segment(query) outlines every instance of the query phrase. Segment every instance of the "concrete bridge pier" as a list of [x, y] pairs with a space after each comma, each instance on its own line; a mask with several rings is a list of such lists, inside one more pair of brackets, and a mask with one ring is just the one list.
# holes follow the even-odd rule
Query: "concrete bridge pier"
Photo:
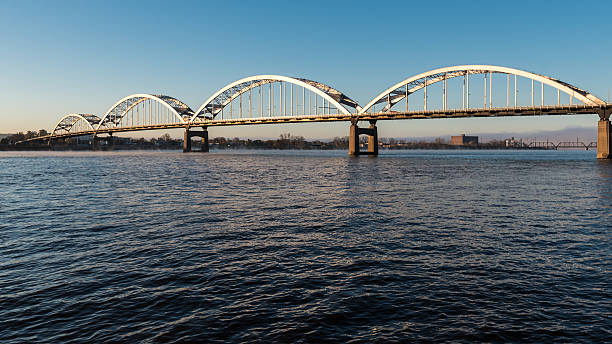
[[96, 151], [101, 150], [101, 146], [100, 143], [103, 139], [104, 140], [106, 141], [106, 145], [104, 146], [104, 150], [113, 150], [114, 146], [114, 138], [110, 132], [109, 136], [105, 137], [100, 137], [94, 134], [90, 142], [90, 146], [92, 150]]
[[114, 138], [111, 132], [110, 134], [109, 132], [109, 136], [107, 138], [107, 149], [109, 150], [113, 150], [114, 148]]
[[603, 108], [598, 114], [600, 118], [598, 122], [597, 154], [597, 159], [612, 159], [612, 154], [611, 150], [612, 146], [612, 130], [610, 120], [610, 116], [612, 112], [612, 109], [608, 108]]
[[183, 152], [192, 152], [192, 146], [191, 137], [201, 137], [201, 152], [209, 152], [209, 143], [207, 127], [202, 127], [202, 131], [191, 131], [187, 127], [184, 134], [184, 139]]
[[91, 145], [90, 145], [92, 150], [97, 151], [101, 150], [100, 141], [104, 139], [96, 135], [95, 134], [92, 138]]
[[[356, 156], [363, 155], [378, 156], [378, 137], [377, 133], [376, 120], [370, 120], [370, 128], [362, 128], [358, 127], [358, 120], [354, 118], [351, 122], [349, 141], [349, 156]], [[359, 135], [368, 135], [368, 152], [361, 152], [359, 144]]]
[[597, 151], [597, 159], [612, 159], [611, 149], [612, 143], [612, 135], [611, 124], [609, 118], [605, 119], [600, 119], [598, 123], [598, 128]]

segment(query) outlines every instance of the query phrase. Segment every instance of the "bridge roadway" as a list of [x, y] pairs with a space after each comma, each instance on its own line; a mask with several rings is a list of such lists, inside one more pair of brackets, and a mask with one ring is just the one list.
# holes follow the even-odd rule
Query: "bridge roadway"
[[[405, 112], [391, 111], [373, 113], [294, 116], [221, 119], [216, 119], [194, 123], [168, 123], [164, 124], [123, 127], [100, 128], [96, 130], [91, 130], [44, 136], [28, 140], [44, 140], [61, 139], [80, 136], [91, 135], [109, 134], [125, 132], [172, 129], [186, 129], [185, 144], [184, 151], [191, 151], [190, 141], [192, 136], [201, 136], [206, 146], [203, 150], [208, 151], [207, 147], [208, 141], [207, 127], [291, 123], [319, 122], [350, 121], [355, 128], [351, 132], [349, 155], [377, 155], [378, 151], [377, 142], [376, 121], [383, 120], [424, 119], [441, 119], [479, 117], [505, 117], [528, 116], [598, 114], [603, 112], [608, 113], [612, 112], [612, 104], [602, 105], [573, 105], [532, 106], [518, 107], [484, 108], [418, 111]], [[368, 152], [359, 152], [359, 134], [369, 135]], [[367, 129], [360, 129], [356, 126], [358, 121], [367, 121], [371, 123], [375, 131], [370, 133]], [[200, 128], [204, 128], [204, 133], [196, 132], [190, 132], [190, 128]]]

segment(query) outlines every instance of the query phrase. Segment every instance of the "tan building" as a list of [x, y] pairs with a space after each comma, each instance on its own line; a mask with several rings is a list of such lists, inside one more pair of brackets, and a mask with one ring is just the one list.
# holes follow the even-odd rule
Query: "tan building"
[[478, 136], [467, 136], [464, 134], [460, 135], [462, 136], [451, 136], [451, 144], [454, 145], [477, 145], [478, 143]]

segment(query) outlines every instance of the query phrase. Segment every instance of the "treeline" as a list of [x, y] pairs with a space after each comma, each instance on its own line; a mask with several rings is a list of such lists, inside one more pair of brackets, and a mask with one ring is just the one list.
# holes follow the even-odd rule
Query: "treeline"
[[210, 148], [225, 149], [348, 149], [348, 137], [341, 138], [337, 137], [329, 141], [316, 140], [312, 141], [305, 140], [303, 136], [293, 136], [290, 134], [281, 134], [279, 139], [269, 139], [265, 140], [255, 139], [241, 139], [237, 137], [233, 138], [233, 139], [221, 137], [217, 137], [210, 140], [209, 143]]
[[[141, 138], [136, 139], [132, 138], [123, 138], [115, 137], [113, 143], [114, 149], [178, 149], [182, 148], [183, 143], [183, 139], [174, 139], [167, 133], [158, 138], [153, 138], [149, 139]], [[108, 144], [108, 140], [106, 143]]]
[[[294, 136], [282, 133], [278, 139], [249, 139], [217, 137], [209, 139], [209, 145], [211, 149], [343, 149], [348, 149], [349, 137], [336, 137], [331, 140], [314, 140], [310, 141], [301, 136]], [[465, 148], [474, 149], [495, 149], [506, 148], [504, 141], [494, 140], [484, 143], [462, 146], [452, 145], [447, 139], [437, 138], [432, 141], [413, 141], [404, 139], [386, 138], [379, 138], [379, 145], [380, 149], [461, 149]], [[183, 145], [183, 138], [175, 139], [165, 132], [161, 137], [148, 139], [140, 138], [114, 137], [111, 143], [102, 137], [98, 148], [103, 149], [181, 149]], [[15, 143], [31, 138], [49, 135], [46, 130], [21, 132], [6, 136], [0, 140], [0, 150], [37, 148], [41, 149], [48, 146], [46, 142], [33, 142], [23, 145], [14, 146]], [[90, 149], [92, 136], [85, 137], [60, 139], [53, 141], [53, 149]], [[367, 145], [368, 136], [360, 136], [360, 142], [362, 146]], [[199, 146], [199, 138], [193, 142], [194, 147]]]
[[[337, 137], [329, 141], [315, 140], [310, 141], [301, 136], [294, 136], [282, 133], [278, 139], [249, 139], [217, 137], [209, 139], [209, 148], [214, 149], [348, 149], [348, 137]], [[27, 139], [47, 135], [47, 131], [19, 133], [5, 137], [0, 145], [0, 150], [15, 149], [36, 149], [49, 148], [57, 150], [86, 150], [92, 148], [92, 136], [55, 139], [50, 147], [47, 142], [30, 142], [15, 146], [14, 143]], [[97, 149], [105, 150], [112, 149], [120, 150], [133, 149], [181, 149], [183, 145], [183, 139], [174, 139], [167, 133], [158, 138], [147, 139], [143, 138], [113, 137], [111, 142], [106, 136], [100, 137]], [[193, 138], [193, 146], [197, 148], [200, 144], [199, 138]]]
[[386, 149], [467, 149], [497, 149], [506, 148], [504, 140], [493, 140], [483, 143], [464, 145], [454, 145], [442, 138], [437, 138], [432, 141], [426, 141], [422, 140], [418, 141], [412, 141], [403, 139], [385, 138], [381, 138], [379, 141], [379, 147]]
[[[0, 140], [0, 150], [39, 150], [43, 149], [64, 150], [88, 150], [93, 148], [93, 135], [77, 137], [57, 139], [53, 140], [51, 146], [47, 140], [41, 140], [15, 144], [17, 142], [32, 138], [49, 135], [44, 129], [38, 132], [29, 131], [25, 133], [21, 132], [16, 134], [8, 135]], [[181, 149], [183, 144], [183, 139], [174, 139], [167, 133], [158, 138], [147, 139], [143, 138], [113, 137], [112, 140], [108, 140], [108, 136], [100, 136], [97, 148], [102, 150], [115, 149]]]
[[0, 144], [7, 145], [15, 144], [17, 142], [32, 138], [49, 135], [49, 134], [46, 130], [42, 129], [38, 131], [17, 132], [19, 133], [9, 135], [5, 137], [0, 139]]

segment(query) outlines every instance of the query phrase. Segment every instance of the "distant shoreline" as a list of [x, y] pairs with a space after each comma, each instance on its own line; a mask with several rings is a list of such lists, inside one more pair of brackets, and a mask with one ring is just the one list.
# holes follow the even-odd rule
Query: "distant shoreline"
[[[99, 151], [103, 152], [114, 151], [181, 151], [183, 148], [175, 147], [144, 147], [122, 146], [116, 146], [111, 149], [105, 147], [98, 150], [93, 150], [88, 147], [54, 147], [53, 149], [46, 145], [44, 146], [0, 146], [0, 151], [93, 151]], [[378, 148], [381, 151], [412, 150], [551, 150], [546, 148], [538, 147], [529, 148], [525, 147], [500, 147], [478, 146], [461, 146], [446, 145], [440, 146], [419, 147], [419, 146], [393, 148], [383, 147]], [[281, 148], [265, 147], [225, 147], [211, 146], [210, 149], [215, 151], [248, 150], [297, 150], [314, 151], [318, 150], [322, 151], [333, 150], [346, 150], [343, 148], [337, 148], [333, 147], [329, 148], [305, 148], [285, 147]], [[200, 147], [194, 147], [193, 151], [197, 152]], [[368, 147], [361, 147], [365, 149]]]

